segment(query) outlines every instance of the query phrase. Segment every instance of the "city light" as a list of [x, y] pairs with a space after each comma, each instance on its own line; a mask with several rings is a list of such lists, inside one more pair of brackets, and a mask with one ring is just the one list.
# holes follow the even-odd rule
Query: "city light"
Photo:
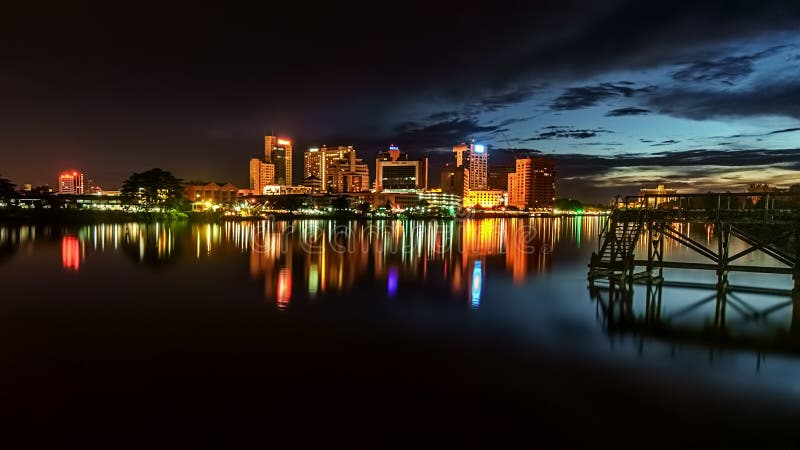
[[277, 142], [278, 142], [279, 145], [291, 145], [291, 144], [290, 140], [285, 139], [281, 139], [279, 138]]
[[80, 244], [78, 238], [75, 236], [64, 236], [62, 239], [62, 267], [66, 269], [75, 271], [79, 270], [80, 264]]
[[484, 153], [486, 149], [485, 146], [486, 145], [479, 144], [475, 144], [473, 147], [475, 153], [480, 153], [480, 154]]
[[472, 309], [477, 309], [480, 305], [480, 299], [482, 287], [482, 266], [481, 261], [477, 260], [474, 263], [471, 287], [471, 305]]

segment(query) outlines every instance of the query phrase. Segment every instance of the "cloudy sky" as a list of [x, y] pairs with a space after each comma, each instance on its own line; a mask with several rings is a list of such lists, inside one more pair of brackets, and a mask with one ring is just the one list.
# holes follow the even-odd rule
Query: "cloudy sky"
[[247, 159], [261, 154], [262, 134], [273, 130], [296, 141], [295, 164], [300, 168], [301, 150], [312, 145], [355, 145], [366, 160], [392, 142], [413, 154], [430, 157], [432, 182], [454, 144], [471, 137], [490, 145], [490, 163], [510, 163], [515, 155], [534, 150], [558, 158], [560, 194], [595, 201], [663, 182], [687, 190], [741, 190], [752, 181], [783, 186], [800, 182], [800, 1], [647, 1], [573, 1], [439, 5], [403, 3], [366, 5], [348, 9], [338, 4], [313, 8], [239, 8], [228, 5], [143, 8], [139, 3], [122, 10], [112, 5], [72, 3], [54, 8], [10, 7], [0, 19], [0, 173], [18, 183], [54, 183], [58, 170], [80, 168], [102, 185], [115, 188], [130, 172], [159, 166], [185, 178], [247, 183]]

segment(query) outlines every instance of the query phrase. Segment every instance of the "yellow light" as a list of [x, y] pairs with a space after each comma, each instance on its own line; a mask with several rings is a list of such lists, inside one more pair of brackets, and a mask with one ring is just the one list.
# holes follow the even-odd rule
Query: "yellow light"
[[291, 145], [291, 143], [289, 140], [285, 139], [278, 139], [278, 141], [277, 141], [279, 145]]

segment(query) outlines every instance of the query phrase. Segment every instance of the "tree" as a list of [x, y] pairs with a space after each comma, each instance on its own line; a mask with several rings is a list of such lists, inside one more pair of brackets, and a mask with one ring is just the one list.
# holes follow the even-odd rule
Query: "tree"
[[345, 196], [338, 196], [332, 201], [331, 206], [337, 211], [342, 211], [346, 210], [350, 208], [350, 199]]
[[365, 215], [371, 212], [372, 210], [371, 204], [369, 202], [363, 201], [365, 202], [361, 202], [358, 206], [359, 211], [364, 215]]
[[121, 188], [121, 195], [133, 203], [147, 210], [160, 209], [158, 210], [179, 209], [183, 203], [183, 194], [184, 188], [181, 180], [173, 176], [170, 172], [155, 168], [145, 172], [132, 174], [123, 184]]
[[0, 198], [5, 200], [15, 198], [17, 197], [17, 193], [15, 189], [16, 185], [6, 178], [0, 177]]

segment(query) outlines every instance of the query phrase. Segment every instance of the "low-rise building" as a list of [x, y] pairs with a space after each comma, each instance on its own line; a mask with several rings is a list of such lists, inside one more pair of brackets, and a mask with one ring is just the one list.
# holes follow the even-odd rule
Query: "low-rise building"
[[506, 191], [497, 189], [487, 189], [485, 190], [470, 190], [464, 199], [463, 204], [464, 207], [470, 207], [492, 208], [507, 205], [507, 198]]

